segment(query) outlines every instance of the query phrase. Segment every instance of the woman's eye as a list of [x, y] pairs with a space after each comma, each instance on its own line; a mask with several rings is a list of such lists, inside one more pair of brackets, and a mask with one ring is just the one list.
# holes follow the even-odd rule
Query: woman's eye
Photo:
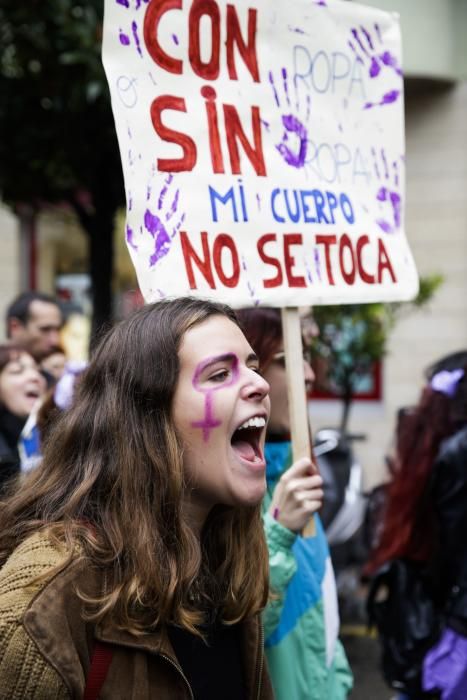
[[216, 382], [220, 383], [221, 382], [225, 381], [229, 376], [229, 371], [227, 370], [220, 370], [214, 374], [209, 377], [209, 381]]

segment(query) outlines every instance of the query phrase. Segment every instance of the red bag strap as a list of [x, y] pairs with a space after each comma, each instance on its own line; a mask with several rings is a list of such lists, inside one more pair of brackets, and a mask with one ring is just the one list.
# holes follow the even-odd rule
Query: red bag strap
[[108, 673], [113, 653], [112, 648], [108, 645], [96, 640], [92, 656], [90, 670], [86, 682], [86, 686], [84, 691], [83, 700], [97, 700]]

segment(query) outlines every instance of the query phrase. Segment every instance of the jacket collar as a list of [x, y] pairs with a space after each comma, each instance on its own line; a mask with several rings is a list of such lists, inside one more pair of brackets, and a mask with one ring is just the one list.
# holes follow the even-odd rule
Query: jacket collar
[[[95, 625], [82, 620], [82, 605], [75, 592], [75, 582], [85, 583], [85, 591], [94, 593], [100, 590], [97, 574], [87, 573], [85, 578], [78, 562], [72, 562], [57, 573], [34, 597], [23, 618], [25, 628], [36, 643], [43, 655], [58, 672], [65, 682], [72, 697], [78, 697], [82, 694], [88, 672], [95, 638], [106, 643], [165, 657], [183, 673], [167, 634], [163, 628], [147, 634], [135, 635], [119, 628], [108, 618]], [[259, 615], [242, 622], [242, 651], [244, 662], [245, 678], [250, 698], [256, 698], [262, 672], [263, 655], [262, 650], [263, 643]]]
[[143, 650], [152, 654], [161, 654], [169, 657], [176, 662], [175, 654], [167, 633], [162, 628], [150, 633], [146, 633], [141, 635], [135, 635], [128, 631], [119, 628], [109, 620], [104, 620], [95, 626], [95, 636], [98, 640], [109, 644], [121, 646], [131, 649]]
[[[105, 620], [96, 626], [95, 636], [99, 641], [132, 649], [144, 650], [149, 653], [166, 657], [183, 673], [170, 641], [166, 630], [162, 628], [152, 633], [136, 636], [125, 630], [120, 629], [110, 622]], [[262, 629], [259, 616], [246, 619], [242, 623], [242, 654], [246, 685], [249, 690], [249, 697], [256, 697], [256, 690], [259, 686], [262, 671], [263, 653], [263, 640]]]

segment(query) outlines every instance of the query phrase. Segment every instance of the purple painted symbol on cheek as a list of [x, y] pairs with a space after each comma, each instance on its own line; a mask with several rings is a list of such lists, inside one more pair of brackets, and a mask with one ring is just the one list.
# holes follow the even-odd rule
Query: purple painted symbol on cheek
[[[215, 418], [213, 414], [213, 394], [217, 391], [231, 386], [237, 382], [239, 375], [239, 363], [238, 358], [234, 353], [229, 353], [228, 355], [217, 358], [208, 358], [197, 365], [193, 378], [192, 383], [195, 390], [205, 394], [205, 414], [203, 420], [191, 422], [193, 427], [202, 429], [204, 442], [208, 441], [212, 429], [220, 426], [222, 422]], [[217, 361], [227, 360], [231, 360], [231, 376], [229, 380], [215, 387], [207, 388], [200, 386], [200, 376], [205, 368]]]

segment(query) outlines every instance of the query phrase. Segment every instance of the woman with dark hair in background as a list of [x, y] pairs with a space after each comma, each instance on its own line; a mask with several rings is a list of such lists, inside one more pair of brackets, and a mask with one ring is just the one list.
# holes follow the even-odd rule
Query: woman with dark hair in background
[[[87, 365], [87, 362], [79, 361], [68, 361], [65, 366], [65, 370], [52, 387], [47, 390], [36, 410], [31, 413], [22, 431], [18, 446], [21, 462], [21, 473], [26, 474], [37, 468], [42, 458], [43, 446], [48, 437], [52, 426], [62, 411], [68, 409], [72, 402], [75, 384]], [[41, 372], [45, 372], [42, 367]]]
[[95, 697], [106, 700], [195, 698], [199, 700], [272, 698], [272, 694], [263, 657], [263, 638], [259, 615], [267, 600], [267, 552], [262, 529], [260, 503], [265, 491], [264, 437], [269, 411], [268, 385], [259, 373], [257, 359], [228, 306], [194, 299], [181, 299], [148, 305], [107, 333], [77, 385], [72, 407], [59, 416], [47, 440], [41, 465], [25, 480], [22, 490], [0, 506], [0, 697], [12, 700]]
[[0, 494], [13, 479], [19, 475], [20, 469], [20, 459], [18, 449], [19, 438], [28, 416], [46, 390], [46, 383], [33, 357], [21, 347], [5, 344], [0, 346]]
[[[302, 459], [293, 464], [290, 437], [290, 421], [281, 318], [278, 310], [265, 308], [243, 310], [237, 313], [247, 338], [259, 357], [261, 369], [270, 386], [271, 414], [266, 437], [267, 493], [263, 502], [263, 518], [269, 553], [271, 599], [263, 615], [268, 663], [277, 700], [345, 700], [352, 687], [352, 675], [342, 646], [338, 638], [339, 622], [335, 581], [326, 538], [317, 512], [322, 504], [322, 478], [315, 472], [310, 459]], [[314, 375], [308, 360], [304, 358], [304, 372], [307, 389], [311, 388]], [[302, 532], [314, 513], [316, 533], [310, 537], [303, 536]]]
[[425, 566], [431, 573], [434, 602], [443, 615], [445, 626], [439, 641], [426, 655], [423, 662], [423, 689], [440, 693], [443, 700], [463, 699], [467, 697], [467, 548], [465, 536], [467, 529], [467, 353], [458, 353], [459, 364], [454, 361], [454, 355], [444, 358], [430, 368], [427, 375], [428, 381], [416, 406], [403, 412], [398, 425], [396, 449], [391, 466], [392, 480], [388, 487], [382, 531], [378, 544], [366, 569], [371, 573], [387, 562], [402, 559]]

